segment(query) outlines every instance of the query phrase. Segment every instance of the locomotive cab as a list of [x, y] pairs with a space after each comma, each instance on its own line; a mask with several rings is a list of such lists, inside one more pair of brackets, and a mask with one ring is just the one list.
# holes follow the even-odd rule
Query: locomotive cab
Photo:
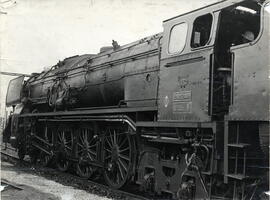
[[[263, 8], [265, 4], [264, 1], [238, 1], [238, 3], [229, 1], [224, 2], [214, 5], [164, 21], [164, 39], [163, 48], [161, 59], [159, 107], [161, 111], [159, 117], [160, 121], [174, 121], [207, 122], [214, 120], [222, 120], [225, 115], [244, 117], [249, 118], [260, 118], [267, 119], [268, 113], [264, 108], [268, 105], [268, 85], [267, 54], [269, 49], [268, 44], [268, 26], [267, 22], [269, 13], [264, 13]], [[247, 98], [238, 96], [244, 94], [247, 90], [251, 93], [252, 99], [247, 103]], [[259, 65], [255, 63], [260, 56], [261, 60]], [[256, 58], [252, 55], [255, 50], [258, 53]], [[257, 106], [250, 108], [253, 101]], [[261, 112], [257, 112], [258, 106], [262, 109]], [[252, 74], [256, 74], [252, 79], [246, 78], [252, 76]], [[248, 79], [249, 85], [244, 83]], [[256, 102], [259, 97], [261, 100]], [[245, 76], [242, 72], [246, 72]]]

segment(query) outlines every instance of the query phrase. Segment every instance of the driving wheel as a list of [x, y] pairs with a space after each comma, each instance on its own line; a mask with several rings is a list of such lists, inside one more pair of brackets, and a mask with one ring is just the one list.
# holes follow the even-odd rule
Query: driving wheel
[[116, 189], [120, 188], [126, 184], [131, 176], [131, 172], [133, 167], [135, 151], [134, 148], [134, 144], [130, 135], [127, 131], [116, 129], [118, 128], [107, 128], [106, 133], [104, 139], [103, 153], [104, 171], [104, 178], [108, 185]]

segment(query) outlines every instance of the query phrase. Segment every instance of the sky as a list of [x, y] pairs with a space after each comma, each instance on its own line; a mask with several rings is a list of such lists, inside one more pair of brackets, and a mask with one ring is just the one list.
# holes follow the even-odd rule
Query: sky
[[[98, 53], [101, 47], [111, 45], [112, 39], [116, 40], [121, 46], [137, 40], [163, 31], [162, 26], [162, 21], [172, 17], [218, 1], [219, 0], [112, 0], [8, 0], [0, 0], [0, 71], [5, 71], [30, 74], [34, 72], [40, 72], [44, 69], [56, 64], [58, 61], [70, 56], [93, 53]], [[0, 105], [0, 115], [3, 115], [5, 95], [9, 81], [12, 77], [0, 75]]]

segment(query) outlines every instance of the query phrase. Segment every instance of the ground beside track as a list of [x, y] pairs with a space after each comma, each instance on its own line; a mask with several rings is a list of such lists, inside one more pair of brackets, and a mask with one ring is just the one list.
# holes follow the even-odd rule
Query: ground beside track
[[[110, 198], [99, 196], [71, 186], [67, 186], [50, 179], [43, 177], [38, 175], [39, 172], [32, 168], [28, 166], [24, 166], [20, 164], [12, 164], [8, 162], [1, 160], [1, 179], [9, 182], [13, 184], [18, 186], [23, 189], [19, 191], [15, 189], [10, 191], [6, 190], [7, 191], [1, 193], [1, 200], [15, 200], [19, 199], [24, 200], [28, 199], [43, 200], [87, 200], [91, 199], [96, 200], [109, 200]], [[51, 174], [51, 172], [48, 172], [47, 175]]]
[[1, 179], [1, 199], [4, 200], [31, 200], [29, 199], [38, 200], [60, 200], [60, 198], [59, 198], [54, 195], [42, 192], [39, 190], [35, 189], [35, 188], [24, 185], [20, 185], [6, 181], [5, 179]]

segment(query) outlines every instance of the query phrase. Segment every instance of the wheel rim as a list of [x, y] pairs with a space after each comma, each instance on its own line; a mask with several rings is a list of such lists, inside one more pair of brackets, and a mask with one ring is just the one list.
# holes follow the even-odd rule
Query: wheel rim
[[92, 129], [86, 128], [81, 128], [79, 135], [78, 133], [77, 148], [77, 155], [79, 159], [78, 163], [77, 164], [77, 172], [79, 176], [86, 178], [90, 178], [93, 174], [96, 168], [89, 165], [89, 162], [97, 160], [97, 138], [94, 134]]
[[131, 139], [128, 134], [129, 133], [124, 133], [120, 132], [115, 129], [108, 129], [104, 139], [104, 149], [103, 147], [104, 153], [103, 159], [104, 163], [104, 175], [105, 179], [108, 184], [109, 185], [114, 188], [120, 188], [127, 182], [130, 177], [131, 167], [132, 169], [133, 163], [133, 146], [131, 140]]
[[67, 158], [68, 156], [72, 154], [73, 140], [72, 133], [70, 129], [62, 129], [58, 131], [57, 135], [56, 144], [58, 148], [58, 152], [56, 162], [57, 168], [61, 171], [67, 171], [70, 164], [70, 162]]

